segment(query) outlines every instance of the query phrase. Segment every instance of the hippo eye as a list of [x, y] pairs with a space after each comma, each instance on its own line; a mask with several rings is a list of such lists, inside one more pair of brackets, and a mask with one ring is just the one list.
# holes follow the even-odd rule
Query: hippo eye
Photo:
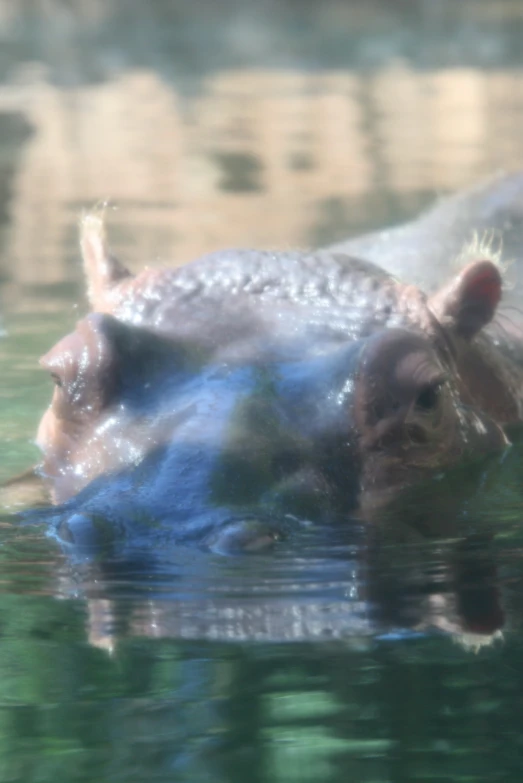
[[56, 386], [61, 388], [63, 384], [62, 380], [58, 374], [54, 372], [51, 372], [50, 375], [55, 385]]
[[441, 392], [444, 382], [443, 380], [439, 380], [431, 384], [426, 385], [419, 393], [415, 402], [415, 407], [419, 410], [425, 412], [430, 412], [436, 408], [440, 400]]

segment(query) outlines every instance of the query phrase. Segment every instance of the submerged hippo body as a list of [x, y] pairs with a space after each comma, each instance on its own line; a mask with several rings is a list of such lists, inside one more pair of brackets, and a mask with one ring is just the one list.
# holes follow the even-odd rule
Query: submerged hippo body
[[93, 312], [41, 360], [56, 382], [53, 400], [40, 425], [38, 442], [43, 452], [42, 472], [59, 507], [54, 515], [59, 537], [80, 543], [96, 541], [101, 530], [163, 540], [194, 540], [214, 548], [259, 548], [275, 539], [288, 520], [330, 521], [375, 506], [407, 486], [470, 457], [502, 449], [508, 442], [503, 428], [523, 417], [523, 380], [516, 338], [486, 334], [501, 297], [502, 276], [495, 260], [486, 256], [462, 258], [462, 263], [431, 296], [371, 263], [334, 250], [303, 254], [232, 251], [219, 252], [178, 269], [146, 270], [134, 277], [109, 253], [100, 216], [87, 216], [82, 225], [82, 249]]

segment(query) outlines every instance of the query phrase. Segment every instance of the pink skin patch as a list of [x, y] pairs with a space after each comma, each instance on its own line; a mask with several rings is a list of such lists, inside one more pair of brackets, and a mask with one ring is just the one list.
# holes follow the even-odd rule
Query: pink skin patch
[[472, 298], [485, 303], [490, 309], [494, 310], [498, 304], [501, 298], [501, 282], [498, 271], [490, 267], [476, 273], [472, 279], [467, 285], [467, 298]]

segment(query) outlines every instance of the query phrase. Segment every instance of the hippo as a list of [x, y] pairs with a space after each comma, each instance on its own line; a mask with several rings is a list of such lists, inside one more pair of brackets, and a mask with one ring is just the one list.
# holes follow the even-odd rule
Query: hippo
[[[510, 178], [496, 179], [483, 189], [444, 203], [415, 225], [334, 247], [310, 252], [220, 251], [177, 268], [147, 268], [135, 276], [109, 250], [102, 213], [86, 214], [81, 221], [80, 241], [91, 312], [40, 361], [55, 383], [52, 401], [40, 424], [36, 438], [43, 455], [40, 471], [55, 506], [49, 518], [62, 543], [95, 548], [116, 541], [154, 542], [154, 546], [187, 541], [218, 551], [256, 551], [271, 546], [295, 526], [365, 519], [408, 488], [461, 463], [502, 451], [509, 443], [508, 428], [523, 418], [523, 355], [518, 330], [492, 327], [502, 299], [504, 268], [491, 243], [467, 235], [471, 223], [482, 230], [486, 206], [510, 190], [510, 204], [523, 193], [522, 177], [516, 177], [516, 190]], [[428, 290], [396, 274], [401, 252], [422, 276], [432, 241], [441, 247], [439, 232], [453, 213], [470, 217], [437, 281], [431, 264]]]

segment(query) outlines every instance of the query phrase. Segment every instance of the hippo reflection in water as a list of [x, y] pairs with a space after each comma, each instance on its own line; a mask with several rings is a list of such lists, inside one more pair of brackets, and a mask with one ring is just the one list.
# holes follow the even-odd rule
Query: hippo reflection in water
[[[363, 516], [406, 488], [459, 462], [503, 449], [508, 443], [504, 427], [523, 418], [523, 378], [514, 329], [484, 329], [495, 317], [502, 291], [502, 269], [494, 253], [477, 242], [442, 266], [447, 277], [429, 294], [368, 261], [353, 257], [354, 248], [377, 258], [386, 246], [388, 267], [400, 266], [404, 251], [410, 271], [417, 252], [418, 273], [430, 256], [423, 243], [430, 240], [442, 248], [448, 231], [454, 241], [471, 241], [471, 228], [496, 225], [496, 216], [523, 193], [521, 176], [497, 180], [482, 189], [442, 204], [412, 227], [355, 241], [337, 249], [305, 253], [267, 252], [235, 250], [218, 252], [177, 269], [147, 269], [134, 277], [108, 250], [101, 215], [89, 215], [82, 220], [81, 243], [92, 312], [41, 360], [56, 384], [52, 401], [40, 424], [37, 441], [43, 453], [42, 471], [58, 509], [52, 513], [58, 536], [65, 541], [94, 546], [106, 536], [154, 541], [189, 541], [220, 550], [262, 548], [272, 543], [291, 520], [330, 523], [356, 511]], [[426, 272], [434, 288], [434, 266]], [[459, 226], [467, 207], [469, 220]]]

